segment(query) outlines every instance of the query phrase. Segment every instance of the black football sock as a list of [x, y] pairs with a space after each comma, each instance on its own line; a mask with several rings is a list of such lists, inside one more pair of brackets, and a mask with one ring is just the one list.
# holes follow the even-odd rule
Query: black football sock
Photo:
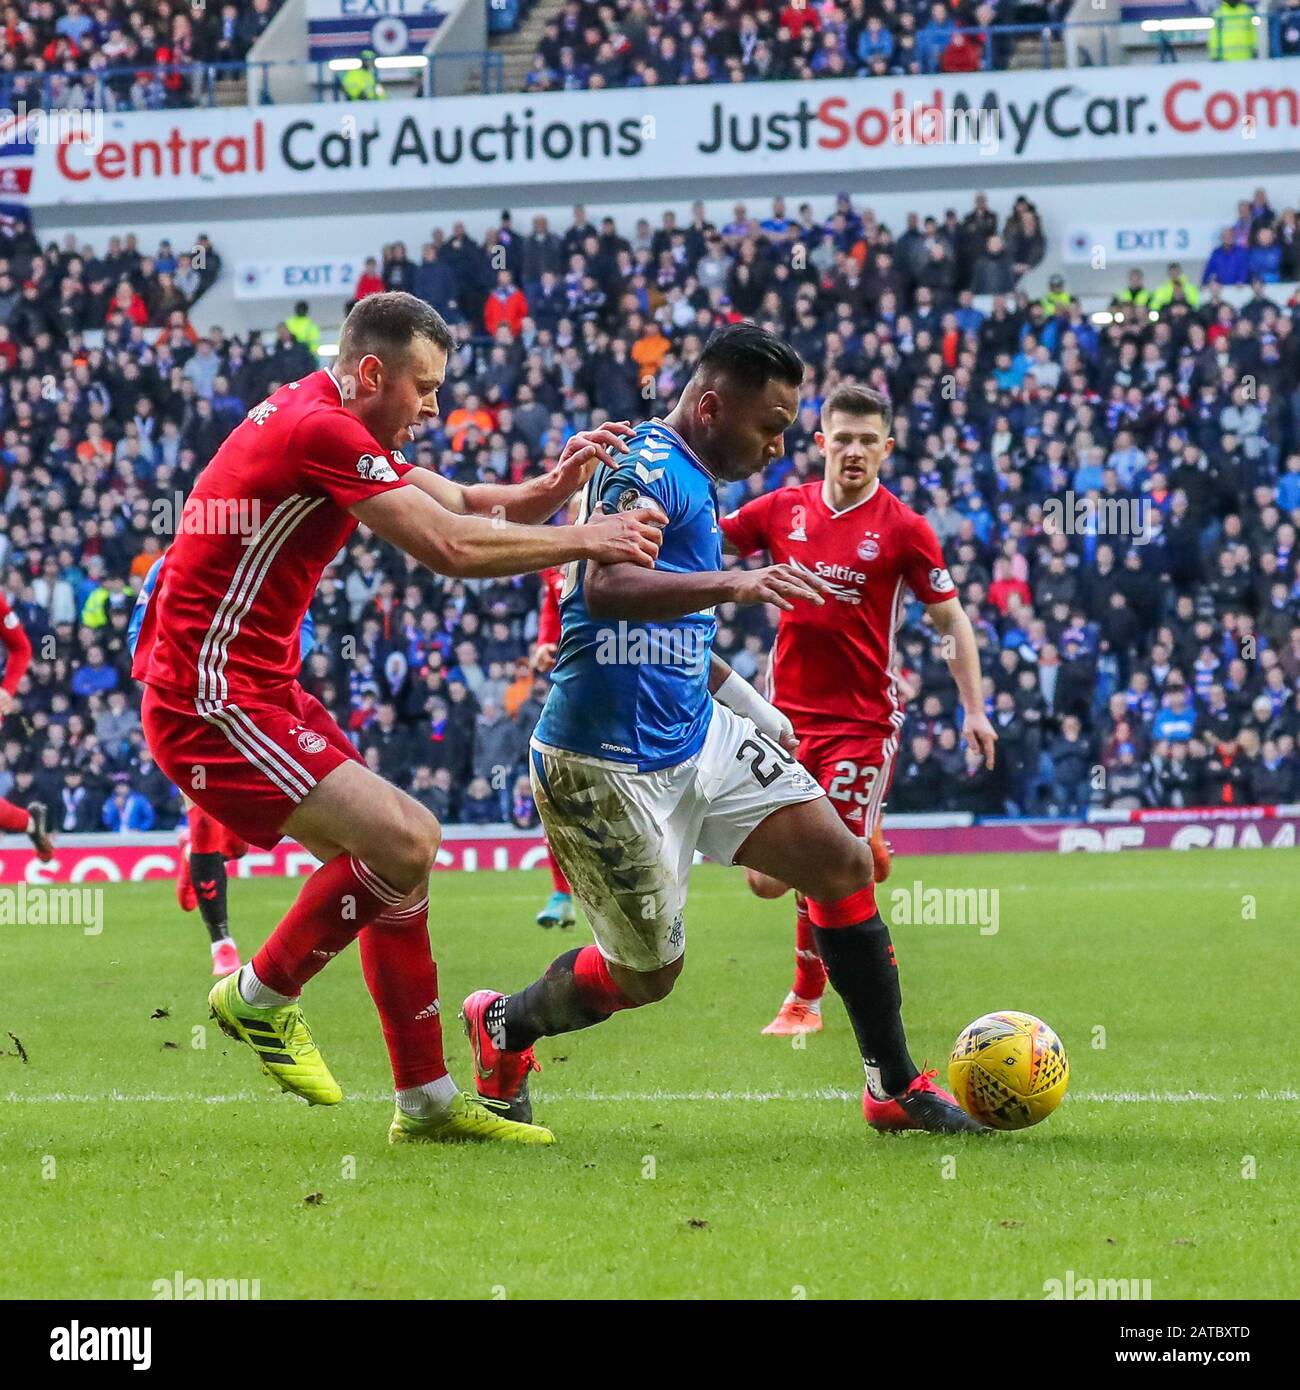
[[918, 1073], [907, 1047], [901, 1016], [901, 990], [889, 929], [878, 913], [870, 919], [845, 927], [814, 927], [814, 938], [831, 983], [845, 1004], [867, 1072], [868, 1084], [877, 1100], [901, 1094]]
[[515, 1051], [530, 1047], [542, 1036], [552, 1036], [590, 1027], [609, 1018], [612, 1011], [600, 1009], [575, 977], [575, 965], [583, 951], [595, 948], [576, 948], [555, 959], [540, 978], [522, 990], [494, 1001], [488, 1010], [484, 1022], [489, 1034], [496, 1038], [504, 1037], [505, 1050]]
[[213, 943], [217, 943], [229, 937], [227, 921], [227, 875], [224, 856], [219, 852], [192, 853], [190, 857], [190, 873], [200, 912]]

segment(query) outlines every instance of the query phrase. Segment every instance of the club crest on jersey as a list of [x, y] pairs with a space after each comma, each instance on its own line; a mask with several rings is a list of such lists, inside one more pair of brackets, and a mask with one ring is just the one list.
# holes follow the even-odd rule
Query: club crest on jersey
[[930, 570], [929, 577], [931, 587], [938, 592], [947, 592], [955, 589], [955, 584], [946, 568], [937, 567]]
[[857, 557], [864, 561], [874, 560], [880, 554], [879, 533], [867, 532], [857, 550]]
[[360, 478], [377, 482], [395, 482], [399, 477], [387, 459], [380, 455], [365, 454], [357, 461], [356, 470]]
[[622, 490], [617, 499], [615, 506], [617, 512], [629, 512], [641, 507], [653, 508], [659, 506], [654, 500], [644, 494], [639, 489], [630, 486]]
[[310, 754], [318, 754], [326, 748], [327, 742], [323, 736], [313, 730], [305, 730], [298, 735], [297, 742], [300, 749], [304, 752]]

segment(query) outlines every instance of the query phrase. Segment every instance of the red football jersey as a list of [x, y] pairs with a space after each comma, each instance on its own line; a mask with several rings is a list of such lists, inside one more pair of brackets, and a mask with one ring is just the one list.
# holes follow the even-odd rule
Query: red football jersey
[[561, 634], [561, 616], [559, 602], [565, 583], [565, 569], [552, 567], [542, 571], [540, 575], [542, 585], [540, 603], [538, 630], [536, 639], [537, 645], [558, 644]]
[[8, 651], [1, 687], [13, 696], [31, 662], [32, 648], [17, 615], [13, 612], [4, 596], [0, 594], [0, 640]]
[[888, 734], [901, 723], [902, 707], [892, 670], [896, 631], [902, 616], [904, 585], [926, 604], [941, 602], [956, 595], [937, 537], [928, 523], [878, 483], [868, 498], [841, 512], [832, 511], [823, 496], [823, 484], [819, 481], [767, 493], [721, 519], [725, 539], [743, 556], [765, 548], [774, 563], [789, 563], [825, 579], [835, 591], [823, 606], [801, 601], [781, 616], [771, 661], [771, 700], [789, 717], [799, 733]]
[[276, 697], [293, 683], [301, 666], [299, 628], [323, 572], [358, 525], [347, 509], [358, 502], [401, 486], [411, 467], [398, 451], [385, 452], [356, 417], [343, 408], [341, 387], [330, 372], [323, 370], [281, 388], [247, 414], [199, 476], [187, 501], [143, 621], [132, 670], [136, 679], [204, 701]]

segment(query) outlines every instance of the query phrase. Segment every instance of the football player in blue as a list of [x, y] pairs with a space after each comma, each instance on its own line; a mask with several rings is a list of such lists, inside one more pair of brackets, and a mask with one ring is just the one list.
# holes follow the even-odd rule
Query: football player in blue
[[479, 1095], [519, 1121], [531, 1117], [528, 1087], [536, 1039], [581, 1029], [666, 997], [683, 967], [688, 873], [696, 850], [723, 864], [740, 864], [793, 885], [808, 898], [819, 953], [848, 1011], [862, 1057], [874, 1127], [951, 1133], [983, 1130], [910, 1057], [901, 1018], [901, 996], [890, 933], [875, 907], [872, 852], [833, 812], [816, 780], [796, 761], [791, 723], [712, 652], [718, 603], [823, 604], [829, 585], [788, 565], [724, 570], [716, 483], [744, 479], [784, 456], [783, 435], [796, 419], [804, 365], [784, 341], [749, 323], [715, 332], [672, 413], [636, 428], [626, 456], [598, 470], [587, 486], [583, 514], [657, 508], [667, 520], [655, 569], [584, 562], [571, 567], [561, 601], [562, 631], [553, 684], [530, 749], [533, 790], [549, 843], [591, 922], [596, 944], [561, 954], [535, 982], [510, 995], [483, 989], [467, 997], [461, 1015], [472, 1045]]

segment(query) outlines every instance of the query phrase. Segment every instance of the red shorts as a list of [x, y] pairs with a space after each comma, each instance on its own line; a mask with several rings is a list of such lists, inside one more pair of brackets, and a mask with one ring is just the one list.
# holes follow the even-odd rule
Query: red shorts
[[296, 683], [274, 704], [259, 699], [234, 702], [198, 701], [158, 687], [146, 686], [140, 710], [145, 738], [158, 766], [197, 806], [237, 836], [265, 850], [274, 847], [282, 837], [282, 825], [315, 784], [345, 761], [364, 762], [358, 752], [321, 704]]
[[236, 835], [195, 803], [190, 806], [188, 813], [188, 825], [191, 853], [219, 852], [225, 860], [241, 859], [249, 847], [247, 841]]
[[886, 735], [858, 735], [806, 733], [800, 736], [798, 756], [801, 763], [826, 791], [830, 803], [847, 826], [859, 836], [869, 838], [879, 823], [884, 802], [893, 774], [900, 740], [897, 732]]

